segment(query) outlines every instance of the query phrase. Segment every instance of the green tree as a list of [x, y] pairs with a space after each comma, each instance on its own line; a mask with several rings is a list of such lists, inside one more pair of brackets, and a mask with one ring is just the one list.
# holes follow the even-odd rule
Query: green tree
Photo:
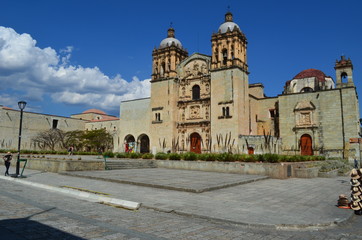
[[97, 129], [99, 130], [95, 130], [85, 131], [82, 136], [84, 147], [86, 147], [88, 151], [102, 151], [102, 152], [110, 150], [113, 148], [113, 138], [111, 134], [109, 133], [104, 129]]

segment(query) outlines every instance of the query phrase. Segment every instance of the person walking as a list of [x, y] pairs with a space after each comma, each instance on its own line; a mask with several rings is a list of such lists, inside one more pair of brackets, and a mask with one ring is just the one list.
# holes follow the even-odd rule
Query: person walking
[[12, 156], [11, 152], [7, 152], [7, 154], [3, 157], [6, 169], [5, 176], [9, 176], [10, 175], [8, 171], [9, 171], [9, 168], [11, 164]]

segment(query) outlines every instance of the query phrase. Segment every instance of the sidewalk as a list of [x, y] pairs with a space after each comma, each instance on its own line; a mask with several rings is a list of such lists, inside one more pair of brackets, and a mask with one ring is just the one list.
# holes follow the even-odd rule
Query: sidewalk
[[[136, 169], [101, 171], [68, 172], [64, 175], [25, 169], [24, 175], [28, 178], [16, 179], [17, 183], [29, 184], [38, 187], [52, 188], [52, 191], [58, 191], [64, 194], [75, 194], [63, 189], [76, 188], [107, 194], [110, 198], [129, 202], [142, 203], [141, 207], [145, 207], [167, 212], [196, 216], [209, 219], [216, 219], [236, 223], [257, 226], [266, 226], [280, 228], [328, 227], [347, 220], [353, 215], [353, 211], [349, 209], [341, 209], [336, 207], [339, 194], [349, 195], [349, 177], [301, 179], [294, 178], [285, 180], [268, 179], [261, 176], [178, 170], [155, 168], [151, 169]], [[81, 197], [94, 201], [92, 195], [83, 191], [70, 190], [76, 192]], [[0, 180], [11, 180], [12, 178], [0, 176]], [[0, 172], [4, 170], [4, 166], [0, 166]], [[12, 173], [16, 170], [12, 168], [10, 172]]]

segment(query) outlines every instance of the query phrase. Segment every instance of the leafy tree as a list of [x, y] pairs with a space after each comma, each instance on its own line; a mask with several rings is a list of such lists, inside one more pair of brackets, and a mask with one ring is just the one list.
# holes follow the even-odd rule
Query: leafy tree
[[65, 133], [63, 138], [62, 141], [62, 147], [66, 149], [67, 149], [71, 146], [72, 146], [76, 149], [82, 149], [84, 145], [83, 140], [84, 131], [76, 130], [74, 131], [69, 131]]
[[111, 134], [109, 133], [104, 129], [97, 129], [99, 130], [94, 130], [86, 131], [84, 132], [82, 137], [84, 145], [84, 147], [85, 147], [89, 148], [86, 150], [91, 151], [101, 151], [103, 152], [112, 149], [113, 145], [113, 138]]

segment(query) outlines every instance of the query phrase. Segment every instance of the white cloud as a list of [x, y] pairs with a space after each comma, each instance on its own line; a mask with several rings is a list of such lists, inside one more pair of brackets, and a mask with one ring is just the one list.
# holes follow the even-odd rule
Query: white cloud
[[[140, 81], [136, 76], [129, 82], [123, 79], [118, 75], [112, 78], [102, 73], [100, 69], [96, 67], [92, 68], [85, 68], [81, 66], [75, 66], [70, 64], [71, 54], [73, 50], [73, 46], [68, 46], [57, 53], [55, 50], [49, 47], [42, 49], [36, 46], [36, 41], [28, 34], [18, 34], [13, 29], [0, 26], [0, 90], [21, 90], [28, 99], [41, 101], [46, 94], [50, 95], [54, 102], [78, 105], [84, 105], [85, 108], [99, 108], [109, 110], [117, 110], [121, 101], [130, 99], [148, 97], [150, 94], [150, 79]], [[0, 104], [10, 102], [9, 97], [0, 91]]]

